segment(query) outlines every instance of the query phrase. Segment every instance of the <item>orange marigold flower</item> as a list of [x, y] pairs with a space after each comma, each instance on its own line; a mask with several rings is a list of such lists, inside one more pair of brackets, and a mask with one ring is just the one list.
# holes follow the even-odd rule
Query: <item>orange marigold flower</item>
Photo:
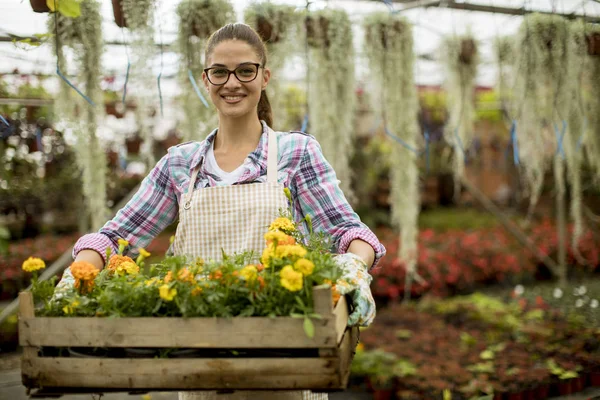
[[199, 295], [202, 291], [202, 287], [198, 286], [197, 286], [192, 290], [191, 295], [193, 296], [195, 296]]
[[95, 284], [96, 283], [92, 280], [88, 281], [77, 279], [76, 278], [74, 285], [75, 288], [78, 289], [81, 294], [91, 293]]
[[332, 288], [332, 298], [334, 306], [336, 305], [339, 300], [341, 296], [341, 294], [337, 290], [336, 285], [333, 285]]
[[222, 279], [223, 275], [222, 271], [218, 270], [216, 270], [210, 274], [210, 279], [213, 280], [218, 280]]
[[[177, 275], [177, 280], [183, 282], [195, 283], [194, 282], [194, 276], [191, 271], [187, 268], [184, 268], [180, 269]], [[171, 271], [169, 271], [166, 275], [163, 282], [167, 283], [171, 282], [173, 279], [173, 275]]]
[[99, 272], [99, 269], [92, 264], [88, 262], [84, 261], [78, 261], [71, 264], [70, 269], [72, 274], [74, 278], [79, 280], [88, 281], [95, 279]]
[[127, 262], [131, 262], [135, 264], [134, 260], [128, 256], [124, 256], [116, 254], [117, 255], [112, 255], [106, 268], [112, 271], [116, 271], [117, 269], [122, 263]]
[[264, 270], [265, 268], [265, 266], [264, 265], [259, 263], [260, 264], [257, 264], [255, 265], [258, 272], [260, 272]]

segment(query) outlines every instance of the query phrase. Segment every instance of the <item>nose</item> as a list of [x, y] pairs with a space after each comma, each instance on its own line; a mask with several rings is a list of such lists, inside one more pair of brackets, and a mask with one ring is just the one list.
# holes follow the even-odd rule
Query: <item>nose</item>
[[238, 79], [234, 73], [230, 73], [229, 79], [227, 81], [223, 86], [230, 89], [241, 87], [241, 83]]

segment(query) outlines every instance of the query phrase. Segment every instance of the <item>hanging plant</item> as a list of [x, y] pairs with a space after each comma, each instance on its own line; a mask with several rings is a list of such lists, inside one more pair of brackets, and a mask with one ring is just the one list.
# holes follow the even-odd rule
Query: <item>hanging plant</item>
[[[127, 99], [132, 101], [135, 106], [134, 113], [138, 130], [136, 133], [143, 139], [142, 149], [140, 155], [148, 169], [156, 163], [153, 152], [154, 142], [152, 131], [152, 116], [156, 113], [155, 108], [158, 98], [157, 78], [153, 75], [152, 62], [155, 55], [154, 28], [154, 17], [156, 5], [154, 0], [121, 0], [114, 4], [122, 6], [122, 16], [117, 23], [121, 22], [128, 28], [131, 52], [129, 76], [127, 84]], [[114, 15], [116, 20], [118, 16]]]
[[281, 70], [285, 62], [298, 47], [294, 40], [298, 25], [298, 20], [294, 6], [274, 4], [269, 1], [253, 3], [244, 11], [244, 19], [246, 23], [255, 29], [267, 47], [268, 61], [268, 66], [272, 72], [267, 91], [274, 115], [274, 121], [283, 121], [287, 120], [286, 109], [282, 106], [279, 79]]
[[515, 55], [515, 39], [511, 36], [506, 36], [502, 37], [498, 37], [494, 42], [494, 51], [495, 57], [498, 67], [498, 88], [499, 98], [501, 102], [503, 112], [505, 112], [511, 99], [510, 87], [510, 83], [512, 80], [512, 66], [514, 65]]
[[557, 144], [555, 125], [560, 131], [568, 114], [568, 82], [566, 78], [568, 74], [568, 53], [569, 31], [565, 19], [558, 16], [532, 14], [525, 17], [519, 31], [517, 42], [517, 55], [515, 68], [517, 72], [514, 93], [515, 98], [513, 114], [518, 123], [517, 140], [525, 186], [530, 199], [529, 216], [531, 216], [540, 196], [544, 177], [556, 152]]
[[74, 18], [81, 16], [81, 10], [80, 6], [81, 0], [30, 0], [31, 6], [34, 12], [43, 13], [54, 12], [58, 11], [62, 16]]
[[[106, 159], [104, 149], [97, 136], [98, 120], [101, 116], [102, 111], [101, 107], [92, 105], [65, 83], [61, 81], [61, 89], [56, 104], [55, 111], [59, 120], [75, 134], [75, 151], [77, 163], [82, 172], [83, 190], [93, 229], [98, 229], [107, 219], [106, 195]], [[49, 32], [56, 32], [54, 50], [58, 57], [60, 71], [66, 74], [68, 67], [66, 63], [65, 50], [71, 51], [74, 56], [75, 62], [73, 70], [77, 72], [73, 83], [95, 104], [102, 104], [102, 93], [100, 89], [101, 57], [103, 50], [100, 5], [96, 0], [83, 0], [81, 4], [81, 18], [70, 18], [57, 13], [49, 18], [48, 25]]]
[[571, 36], [569, 55], [569, 82], [568, 87], [572, 92], [570, 112], [568, 120], [569, 134], [565, 149], [569, 181], [571, 188], [571, 217], [574, 223], [573, 246], [575, 250], [583, 231], [581, 174], [581, 170], [585, 153], [595, 175], [596, 179], [600, 182], [600, 118], [597, 113], [600, 108], [600, 100], [598, 94], [600, 90], [600, 83], [598, 79], [600, 72], [600, 58], [594, 54], [596, 50], [595, 38], [600, 39], [600, 28], [582, 21], [577, 21], [570, 24]]
[[460, 37], [456, 36], [445, 39], [442, 43], [446, 73], [445, 87], [448, 95], [449, 119], [445, 127], [444, 134], [446, 141], [453, 145], [453, 171], [455, 183], [455, 197], [460, 194], [460, 181], [464, 174], [465, 158], [465, 153], [471, 145], [474, 132], [475, 109], [474, 100], [475, 81], [479, 60], [476, 41], [471, 35]]
[[202, 140], [217, 123], [217, 118], [212, 106], [200, 91], [202, 86], [200, 82], [205, 63], [203, 58], [207, 40], [212, 33], [224, 25], [236, 21], [233, 6], [226, 0], [185, 0], [178, 4], [176, 12], [178, 19], [177, 49], [181, 58], [179, 65], [179, 77], [181, 84], [180, 103], [183, 111], [182, 134], [184, 141], [195, 140]]
[[[365, 48], [369, 61], [371, 76], [377, 84], [378, 96], [373, 96], [378, 102], [373, 108], [380, 108], [387, 128], [401, 139], [406, 145], [394, 144], [391, 159], [391, 199], [392, 217], [394, 224], [401, 231], [399, 257], [406, 266], [408, 274], [407, 286], [410, 286], [411, 279], [416, 271], [417, 252], [418, 220], [420, 204], [417, 158], [417, 142], [420, 135], [418, 120], [418, 99], [413, 70], [415, 59], [413, 48], [413, 37], [411, 25], [405, 18], [386, 12], [370, 14], [365, 20]], [[409, 295], [410, 290], [404, 292]]]
[[354, 54], [351, 25], [348, 15], [344, 10], [325, 9], [309, 14], [306, 19], [306, 33], [310, 44], [309, 61], [309, 87], [308, 96], [310, 133], [316, 137], [321, 145], [325, 156], [334, 168], [341, 183], [341, 188], [349, 199], [353, 198], [351, 193], [349, 160], [352, 154], [352, 144], [355, 97]]

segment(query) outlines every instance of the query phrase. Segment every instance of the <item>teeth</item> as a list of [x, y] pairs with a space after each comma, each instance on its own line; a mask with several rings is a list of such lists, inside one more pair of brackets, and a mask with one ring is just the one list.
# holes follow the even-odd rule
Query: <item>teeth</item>
[[242, 96], [225, 96], [223, 97], [227, 100], [237, 100], [242, 98]]

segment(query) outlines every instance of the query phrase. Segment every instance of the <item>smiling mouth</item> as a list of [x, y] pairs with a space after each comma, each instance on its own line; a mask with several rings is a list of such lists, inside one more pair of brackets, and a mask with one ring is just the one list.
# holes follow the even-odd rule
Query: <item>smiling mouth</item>
[[222, 95], [221, 97], [228, 103], [236, 103], [242, 100], [245, 96], [243, 95]]

